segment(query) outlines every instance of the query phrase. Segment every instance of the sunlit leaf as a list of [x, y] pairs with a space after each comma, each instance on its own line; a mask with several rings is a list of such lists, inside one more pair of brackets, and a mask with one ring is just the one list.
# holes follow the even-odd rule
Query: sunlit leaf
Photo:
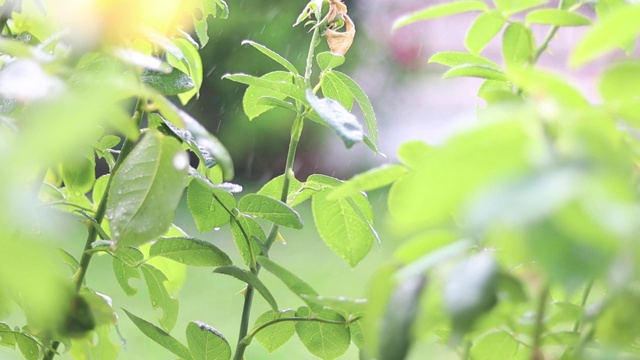
[[231, 349], [225, 337], [218, 331], [214, 328], [200, 321], [193, 321], [188, 324], [186, 331], [186, 334], [188, 345], [194, 360], [227, 360], [231, 358]]
[[345, 182], [334, 190], [335, 191], [329, 196], [329, 200], [343, 197], [352, 196], [359, 193], [359, 192], [373, 190], [389, 185], [399, 178], [405, 175], [409, 171], [404, 166], [393, 164], [386, 164], [381, 166], [356, 175], [351, 179]]
[[297, 75], [298, 73], [296, 68], [286, 59], [274, 51], [270, 49], [265, 46], [249, 40], [244, 40], [241, 45], [246, 45], [246, 44], [250, 45], [279, 64], [292, 73]]
[[354, 115], [350, 113], [336, 100], [328, 98], [321, 99], [317, 97], [309, 90], [307, 93], [307, 99], [312, 107], [322, 119], [326, 125], [333, 129], [343, 142], [348, 149], [355, 144], [363, 140], [363, 131], [362, 127]]
[[476, 18], [466, 34], [465, 41], [465, 47], [473, 54], [478, 55], [486, 46], [502, 29], [505, 23], [505, 19], [499, 11], [492, 11], [481, 14]]
[[163, 347], [182, 359], [186, 359], [191, 360], [192, 358], [189, 349], [166, 332], [149, 322], [132, 314], [126, 310], [123, 309], [126, 314], [136, 326], [139, 330], [152, 340]]
[[473, 344], [470, 350], [470, 354], [472, 358], [483, 359], [504, 359], [513, 358], [519, 347], [519, 342], [511, 335], [505, 331], [499, 331], [495, 332], [492, 332], [477, 339]]
[[483, 1], [471, 0], [462, 0], [435, 5], [402, 17], [396, 20], [393, 25], [393, 29], [397, 29], [416, 22], [463, 13], [475, 11], [487, 11], [487, 6]]
[[[263, 86], [255, 85], [250, 85], [245, 92], [243, 99], [243, 109], [250, 121], [262, 114], [274, 108], [274, 105], [266, 104], [260, 100], [268, 96], [274, 99], [283, 100], [288, 97], [287, 93], [273, 90], [273, 89]], [[293, 78], [291, 73], [280, 71], [275, 71], [266, 74], [259, 78], [263, 80], [279, 82], [292, 84]]]
[[503, 34], [502, 43], [502, 53], [505, 63], [508, 68], [514, 67], [515, 68], [521, 67], [531, 61], [534, 53], [534, 39], [530, 28], [522, 23], [515, 22], [508, 25]]
[[502, 11], [509, 15], [522, 11], [535, 7], [539, 6], [548, 2], [548, 0], [492, 0], [497, 8]]
[[107, 204], [106, 216], [109, 221], [112, 236], [119, 246], [139, 245], [149, 241], [163, 234], [168, 230], [171, 224], [187, 178], [188, 159], [186, 164], [180, 160], [188, 156], [181, 150], [179, 143], [175, 139], [164, 136], [156, 132], [149, 132], [135, 147], [112, 178]]
[[537, 9], [526, 14], [525, 22], [530, 23], [559, 26], [583, 26], [588, 25], [591, 23], [590, 19], [580, 14], [566, 10], [552, 9]]
[[626, 43], [633, 41], [640, 33], [640, 24], [637, 20], [640, 16], [640, 5], [630, 5], [626, 6], [621, 6], [611, 11], [611, 13], [593, 25], [575, 47], [569, 59], [570, 63], [575, 66], [580, 66], [607, 53], [616, 47], [625, 47]]
[[321, 71], [325, 71], [330, 70], [339, 66], [343, 64], [345, 60], [344, 56], [330, 52], [320, 52], [316, 57], [317, 62], [319, 67], [320, 67]]
[[154, 89], [163, 95], [176, 95], [181, 94], [193, 89], [195, 87], [193, 79], [183, 72], [173, 67], [169, 73], [148, 70], [143, 72], [140, 76], [142, 82]]

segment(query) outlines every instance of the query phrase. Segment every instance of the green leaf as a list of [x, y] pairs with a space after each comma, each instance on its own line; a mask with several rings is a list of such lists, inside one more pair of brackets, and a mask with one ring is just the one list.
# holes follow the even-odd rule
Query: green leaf
[[252, 218], [243, 214], [239, 216], [235, 217], [231, 224], [231, 230], [237, 247], [246, 265], [254, 264], [256, 256], [262, 253], [262, 248], [266, 240], [266, 236], [260, 225]]
[[99, 327], [105, 325], [114, 325], [117, 321], [117, 316], [112, 307], [112, 301], [110, 297], [92, 290], [85, 288], [81, 290], [80, 294], [86, 302], [95, 321], [95, 325]]
[[330, 98], [336, 100], [342, 104], [346, 109], [350, 111], [352, 110], [355, 98], [353, 94], [347, 86], [338, 78], [336, 76], [333, 71], [329, 71], [322, 74], [321, 85], [322, 94], [327, 98]]
[[426, 282], [426, 277], [422, 274], [404, 279], [396, 288], [393, 292], [387, 304], [385, 313], [381, 321], [380, 338], [379, 342], [378, 359], [383, 360], [400, 360], [405, 359], [411, 345], [412, 339], [412, 328], [417, 317], [420, 304], [420, 297]]
[[460, 65], [452, 68], [443, 74], [443, 78], [466, 77], [474, 77], [486, 79], [497, 80], [506, 80], [507, 76], [500, 70], [495, 70], [494, 68], [486, 66], [470, 65]]
[[24, 333], [20, 333], [16, 332], [15, 335], [15, 339], [19, 349], [23, 356], [27, 360], [38, 360], [40, 354], [40, 350], [37, 343], [34, 338], [29, 335]]
[[119, 354], [121, 347], [113, 343], [110, 338], [110, 326], [105, 325], [97, 328], [90, 336], [78, 339], [71, 339], [71, 347], [69, 351], [73, 359], [89, 359], [112, 360], [116, 360]]
[[346, 316], [352, 315], [357, 316], [364, 314], [368, 301], [367, 299], [357, 299], [342, 297], [333, 297], [303, 294], [302, 293], [301, 298], [311, 305], [312, 309], [316, 308], [323, 309], [331, 309], [340, 312]]
[[[324, 241], [333, 251], [344, 259], [353, 267], [364, 258], [372, 246], [375, 236], [372, 232], [369, 224], [371, 209], [364, 195], [359, 194], [352, 197], [329, 200], [329, 196], [333, 193], [333, 189], [329, 188], [315, 194], [312, 199], [312, 205], [313, 215], [319, 234]], [[350, 199], [356, 201], [359, 210], [355, 209], [350, 203]], [[367, 213], [367, 220], [361, 217], [358, 211]]]
[[[287, 204], [292, 207], [298, 205], [311, 197], [315, 191], [304, 187], [302, 183], [293, 176], [290, 180], [287, 199]], [[263, 186], [257, 193], [261, 195], [270, 196], [274, 198], [280, 198], [282, 191], [284, 179], [285, 175], [281, 175], [272, 179]]]
[[155, 113], [152, 113], [148, 115], [150, 127], [154, 124], [164, 132], [170, 135], [174, 135], [181, 141], [187, 144], [192, 152], [196, 154], [200, 162], [204, 164], [208, 169], [216, 165], [216, 160], [211, 153], [208, 148], [198, 143], [192, 133], [187, 130], [179, 128], [172, 123], [168, 121], [160, 115]]
[[507, 68], [519, 68], [531, 61], [534, 54], [535, 43], [531, 30], [525, 24], [518, 22], [513, 22], [505, 30], [503, 34], [502, 45], [502, 55]]
[[343, 55], [335, 54], [331, 52], [320, 52], [316, 57], [317, 62], [322, 72], [335, 68], [341, 65], [346, 61]]
[[[257, 261], [261, 266], [281, 280], [291, 291], [305, 301], [308, 301], [302, 295], [308, 295], [317, 296], [318, 294], [314, 289], [295, 274], [266, 257], [262, 256], [257, 257]], [[313, 307], [314, 310], [321, 310], [321, 307]]]
[[[122, 248], [117, 250], [118, 257], [114, 257], [112, 261], [113, 271], [117, 281], [127, 296], [134, 296], [138, 290], [130, 286], [129, 281], [132, 278], [140, 278], [140, 269], [132, 266], [142, 260], [143, 260], [143, 254], [138, 250], [134, 248]], [[127, 257], [129, 261], [125, 261], [120, 257]]]
[[211, 267], [231, 265], [231, 261], [227, 254], [215, 246], [208, 242], [192, 238], [178, 237], [171, 238], [161, 238], [151, 245], [149, 256], [161, 256], [181, 263], [186, 265], [195, 266], [213, 266]]
[[79, 196], [83, 195], [91, 191], [95, 181], [95, 160], [93, 156], [93, 151], [87, 156], [79, 156], [74, 159], [70, 159], [64, 162], [61, 167], [61, 175], [65, 185], [72, 194]]
[[403, 176], [408, 173], [408, 169], [402, 165], [392, 164], [386, 164], [381, 166], [356, 175], [351, 179], [345, 182], [334, 190], [335, 191], [327, 198], [331, 200], [355, 195], [363, 191], [367, 191], [377, 189], [388, 185], [392, 183]]
[[189, 349], [169, 334], [151, 323], [143, 319], [136, 316], [124, 309], [123, 310], [140, 331], [152, 340], [182, 359], [192, 359]]
[[367, 144], [373, 151], [377, 152], [378, 136], [377, 121], [373, 107], [367, 95], [356, 82], [344, 73], [337, 71], [331, 71], [331, 77], [336, 81], [340, 81], [351, 93], [356, 100], [363, 113], [365, 121], [367, 125], [368, 135], [373, 145]]
[[194, 88], [184, 93], [178, 95], [181, 102], [184, 105], [194, 96], [198, 95], [203, 81], [203, 69], [202, 60], [198, 51], [198, 47], [197, 43], [192, 43], [193, 40], [183, 39], [173, 39], [174, 45], [180, 50], [183, 55], [182, 59], [167, 54], [167, 61], [174, 67], [189, 75], [194, 84]]
[[540, 24], [558, 26], [583, 26], [590, 25], [591, 23], [590, 19], [580, 14], [566, 10], [554, 9], [539, 9], [527, 13], [525, 20], [528, 23]]
[[[324, 360], [331, 360], [340, 356], [346, 352], [350, 344], [350, 334], [349, 329], [346, 325], [336, 324], [330, 324], [312, 321], [300, 321], [295, 324], [295, 330], [304, 346], [314, 355]], [[317, 313], [316, 316], [323, 319], [340, 322], [345, 321], [343, 317], [334, 311], [328, 310], [324, 310]], [[300, 317], [307, 317], [311, 316], [310, 308], [302, 307], [297, 310], [296, 315]]]
[[499, 11], [489, 11], [478, 16], [473, 22], [466, 35], [464, 43], [466, 48], [474, 55], [478, 55], [486, 46], [502, 29], [506, 20]]
[[199, 40], [202, 48], [209, 42], [207, 18], [210, 16], [217, 18], [227, 18], [229, 13], [228, 6], [224, 0], [195, 0], [194, 3], [197, 10], [193, 12], [194, 27]]
[[187, 189], [187, 203], [190, 211], [194, 219], [199, 232], [203, 233], [223, 226], [229, 223], [231, 219], [231, 215], [228, 211], [233, 210], [236, 206], [235, 198], [228, 192], [217, 188], [213, 186], [209, 186], [198, 179], [194, 179], [189, 185]]
[[193, 321], [188, 324], [186, 331], [186, 334], [188, 345], [194, 360], [227, 360], [231, 358], [231, 349], [227, 341], [223, 335], [214, 328], [200, 321]]
[[294, 65], [292, 64], [286, 59], [274, 51], [270, 49], [265, 46], [249, 40], [243, 40], [242, 45], [250, 44], [250, 45], [276, 62], [293, 74], [298, 75], [298, 72]]
[[493, 2], [498, 9], [509, 15], [522, 11], [535, 7], [539, 6], [548, 2], [548, 0], [494, 0]]
[[446, 245], [450, 244], [459, 238], [450, 231], [441, 230], [439, 231], [429, 231], [419, 235], [405, 242], [398, 247], [392, 256], [404, 263], [411, 263], [428, 254], [433, 251], [437, 250]]
[[188, 156], [181, 150], [180, 144], [174, 139], [153, 131], [147, 133], [135, 147], [113, 176], [107, 203], [106, 216], [109, 222], [112, 237], [120, 247], [140, 245], [152, 240], [164, 234], [170, 227], [187, 179]]
[[603, 98], [608, 102], [613, 103], [627, 101], [631, 101], [640, 98], [640, 63], [636, 62], [623, 62], [625, 63], [616, 64], [608, 68], [604, 73], [600, 79], [598, 88]]
[[[271, 79], [264, 76], [260, 77], [251, 76], [246, 74], [239, 73], [237, 74], [228, 74], [223, 76], [223, 79], [227, 79], [236, 82], [252, 86], [260, 87], [265, 89], [270, 90], [267, 95], [274, 96], [274, 92], [280, 93], [286, 96], [303, 103], [305, 102], [305, 97], [301, 89], [295, 85], [294, 85], [292, 80], [291, 81], [276, 79]], [[289, 75], [291, 79], [293, 78], [290, 73], [284, 72], [273, 72], [279, 74], [283, 73]], [[281, 78], [281, 75], [277, 76]]]
[[289, 206], [272, 197], [258, 194], [247, 194], [239, 201], [238, 206], [239, 210], [245, 214], [256, 217], [263, 218], [269, 221], [288, 227], [299, 229], [303, 229], [303, 224], [299, 214]]
[[458, 338], [470, 330], [478, 318], [493, 307], [497, 301], [496, 296], [499, 267], [492, 254], [488, 252], [482, 252], [471, 256], [464, 260], [451, 270], [446, 281], [443, 293], [445, 309], [451, 318], [454, 338]]
[[312, 108], [317, 112], [327, 126], [334, 130], [344, 143], [347, 148], [349, 148], [358, 142], [363, 141], [363, 131], [362, 127], [354, 115], [350, 113], [336, 100], [328, 98], [321, 99], [315, 96], [311, 90], [307, 90], [307, 99]]
[[211, 134], [197, 121], [185, 112], [179, 109], [164, 97], [157, 95], [153, 97], [154, 104], [165, 118], [175, 125], [185, 129], [191, 133], [196, 142], [202, 149], [206, 149], [211, 156], [215, 159], [220, 166], [225, 180], [229, 180], [233, 179], [234, 173], [233, 163], [228, 152], [217, 138]]
[[274, 311], [278, 311], [278, 306], [276, 300], [268, 289], [255, 274], [252, 273], [234, 266], [226, 266], [224, 267], [220, 267], [214, 270], [214, 273], [225, 274], [233, 277], [252, 286], [262, 295], [272, 308]]
[[513, 86], [510, 82], [506, 81], [496, 80], [485, 80], [478, 90], [478, 97], [484, 99], [488, 104], [506, 101], [518, 101], [522, 100], [522, 97], [515, 93]]
[[168, 279], [159, 269], [147, 264], [140, 265], [145, 281], [147, 285], [150, 299], [153, 308], [156, 309], [161, 308], [163, 313], [159, 320], [160, 324], [165, 331], [170, 331], [175, 325], [177, 318], [179, 305], [178, 300], [170, 296], [164, 284]]
[[416, 22], [463, 13], [475, 11], [487, 11], [487, 6], [483, 1], [471, 0], [465, 0], [461, 1], [456, 1], [435, 5], [401, 17], [394, 22], [393, 27], [394, 30]]
[[592, 26], [578, 43], [570, 57], [569, 61], [572, 66], [580, 66], [605, 54], [617, 47], [624, 47], [629, 42], [634, 41], [640, 32], [640, 5], [630, 5], [626, 6], [620, 6], [615, 9], [605, 17]]
[[9, 325], [5, 324], [7, 323], [0, 322], [0, 345], [8, 347], [14, 349], [15, 347], [16, 341], [16, 337]]
[[508, 359], [513, 358], [519, 347], [519, 342], [512, 337], [507, 331], [498, 331], [496, 332], [492, 332], [482, 336], [475, 341], [474, 341], [470, 351], [471, 358], [476, 359], [484, 359], [491, 360]]
[[449, 67], [464, 66], [462, 65], [484, 67], [493, 69], [497, 71], [501, 71], [500, 66], [488, 59], [481, 56], [463, 52], [447, 51], [439, 52], [435, 54], [429, 59], [428, 63], [438, 63]]
[[[270, 353], [271, 353], [286, 343], [295, 333], [295, 325], [293, 321], [283, 321], [264, 328], [259, 332], [255, 336], [259, 343]], [[276, 312], [271, 310], [264, 313], [257, 318], [254, 325], [254, 328], [276, 319], [285, 318], [291, 318], [296, 315], [295, 311], [291, 310], [280, 311]]]
[[522, 89], [530, 96], [540, 99], [552, 99], [556, 102], [568, 107], [587, 109], [590, 106], [589, 103], [579, 90], [574, 87], [567, 81], [558, 75], [540, 70], [534, 69], [522, 69], [512, 71], [511, 79], [514, 84]]
[[140, 76], [142, 82], [154, 89], [163, 95], [176, 95], [181, 94], [193, 89], [195, 87], [193, 79], [183, 72], [173, 67], [170, 72], [166, 73], [157, 71], [145, 70]]
[[[243, 109], [250, 121], [262, 114], [274, 108], [274, 104], [265, 103], [264, 99], [267, 97], [282, 101], [288, 97], [287, 93], [273, 90], [272, 88], [256, 85], [250, 85], [245, 92], [243, 99]], [[275, 82], [293, 84], [293, 77], [291, 73], [280, 71], [275, 71], [266, 74], [259, 78], [263, 80]]]

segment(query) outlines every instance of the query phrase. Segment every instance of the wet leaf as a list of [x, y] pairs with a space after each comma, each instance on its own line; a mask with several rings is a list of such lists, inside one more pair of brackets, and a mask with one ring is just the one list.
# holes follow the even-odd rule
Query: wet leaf
[[[295, 323], [292, 321], [284, 321], [269, 326], [263, 329], [259, 332], [255, 336], [259, 343], [270, 353], [271, 353], [286, 343], [295, 333]], [[271, 310], [264, 313], [257, 318], [254, 325], [255, 328], [272, 320], [283, 318], [293, 318], [296, 314], [294, 310], [288, 310], [276, 312]]]
[[203, 233], [223, 226], [229, 223], [231, 219], [231, 215], [229, 211], [232, 211], [236, 206], [235, 198], [228, 192], [209, 185], [195, 178], [189, 185], [187, 189], [187, 203], [190, 211], [194, 219], [199, 232]]
[[169, 73], [146, 70], [140, 76], [142, 82], [154, 89], [163, 95], [176, 95], [181, 94], [193, 89], [195, 87], [193, 79], [183, 72], [173, 67]]
[[274, 198], [268, 196], [257, 194], [247, 194], [239, 201], [238, 206], [239, 210], [245, 214], [256, 217], [263, 218], [274, 223], [297, 229], [301, 229], [303, 225], [300, 215], [294, 210], [285, 204]]
[[112, 237], [120, 247], [143, 244], [164, 234], [170, 227], [184, 187], [186, 185], [188, 161], [184, 164], [177, 161], [187, 156], [181, 149], [180, 144], [174, 139], [153, 131], [147, 133], [123, 162], [121, 166], [113, 176], [107, 203], [106, 216], [109, 222]]
[[161, 256], [181, 263], [186, 265], [195, 266], [213, 266], [211, 267], [231, 265], [231, 261], [227, 254], [212, 244], [208, 242], [192, 238], [180, 237], [174, 237], [170, 238], [161, 238], [152, 244], [149, 252], [150, 256]]
[[186, 334], [188, 345], [194, 360], [227, 360], [231, 358], [231, 349], [225, 337], [218, 331], [214, 328], [200, 321], [193, 321], [188, 324], [186, 331]]
[[124, 309], [123, 309], [126, 314], [141, 332], [155, 342], [182, 359], [192, 359], [191, 354], [188, 348], [163, 330], [143, 319], [136, 316]]
[[[122, 248], [117, 250], [118, 256], [113, 258], [112, 262], [113, 270], [115, 277], [123, 291], [129, 296], [135, 295], [138, 290], [130, 286], [129, 281], [131, 278], [135, 278], [139, 279], [141, 277], [139, 268], [133, 266], [138, 262], [143, 260], [143, 254], [138, 250], [134, 248]], [[127, 260], [126, 261], [121, 258], [126, 256]]]
[[338, 101], [328, 98], [321, 99], [317, 97], [309, 90], [307, 93], [307, 99], [312, 107], [322, 119], [326, 125], [334, 130], [344, 143], [347, 148], [349, 148], [358, 142], [363, 141], [363, 131], [362, 127], [354, 115], [348, 112]]
[[164, 283], [168, 281], [168, 280], [164, 273], [152, 266], [147, 264], [140, 265], [147, 286], [151, 304], [154, 309], [162, 309], [162, 315], [159, 320], [161, 327], [169, 332], [175, 325], [177, 318], [179, 305], [178, 300], [170, 296]]

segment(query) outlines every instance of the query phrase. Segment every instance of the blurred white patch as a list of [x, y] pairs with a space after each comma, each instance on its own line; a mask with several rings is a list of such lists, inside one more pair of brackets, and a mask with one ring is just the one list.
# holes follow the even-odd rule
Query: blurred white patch
[[189, 159], [186, 153], [184, 152], [180, 152], [174, 156], [173, 161], [173, 165], [176, 170], [181, 171], [186, 169], [189, 165]]
[[22, 59], [7, 64], [0, 72], [0, 94], [4, 97], [22, 102], [29, 102], [53, 96], [60, 93], [64, 90], [64, 84], [59, 78], [47, 74], [37, 62], [29, 59]]

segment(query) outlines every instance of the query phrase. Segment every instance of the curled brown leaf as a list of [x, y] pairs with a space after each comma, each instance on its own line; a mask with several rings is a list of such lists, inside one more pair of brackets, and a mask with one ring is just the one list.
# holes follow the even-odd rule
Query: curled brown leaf
[[337, 31], [330, 25], [327, 29], [325, 33], [330, 50], [333, 54], [345, 55], [351, 46], [353, 42], [356, 32], [354, 23], [346, 13], [346, 5], [345, 8], [345, 12], [342, 17], [345, 24], [345, 31], [341, 32]]

